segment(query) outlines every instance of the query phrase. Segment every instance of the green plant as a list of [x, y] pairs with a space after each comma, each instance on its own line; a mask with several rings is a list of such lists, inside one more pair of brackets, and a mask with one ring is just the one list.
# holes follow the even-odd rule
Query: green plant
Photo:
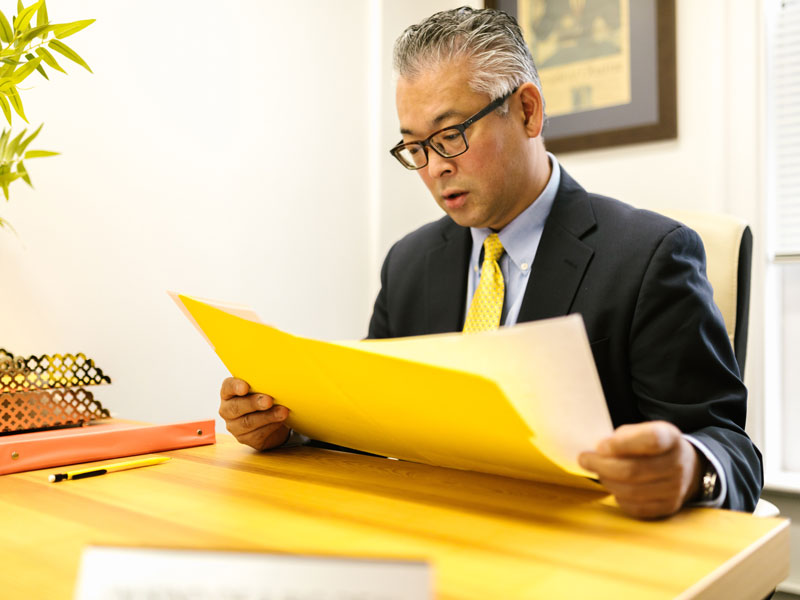
[[[10, 22], [0, 10], [0, 107], [8, 123], [12, 125], [12, 110], [27, 123], [18, 85], [35, 71], [49, 81], [45, 67], [67, 74], [54, 57], [54, 52], [92, 72], [90, 66], [72, 49], [61, 40], [80, 31], [95, 21], [91, 19], [58, 24], [49, 21], [45, 0], [39, 0], [27, 7], [19, 0], [17, 4], [17, 14]], [[24, 160], [55, 155], [59, 153], [42, 150], [27, 150], [28, 146], [42, 129], [42, 124], [32, 133], [26, 137], [27, 129], [12, 137], [11, 129], [4, 129], [0, 137], [0, 186], [7, 201], [9, 200], [9, 185], [19, 178], [32, 187], [31, 179], [24, 164]], [[0, 228], [9, 226], [8, 222], [0, 218]]]

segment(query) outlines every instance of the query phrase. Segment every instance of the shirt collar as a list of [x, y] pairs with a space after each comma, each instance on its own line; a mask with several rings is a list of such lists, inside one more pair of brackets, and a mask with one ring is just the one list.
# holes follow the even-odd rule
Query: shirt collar
[[[551, 174], [547, 184], [538, 197], [521, 213], [498, 233], [502, 245], [510, 259], [519, 269], [522, 264], [532, 264], [538, 243], [539, 236], [532, 238], [530, 233], [537, 228], [541, 231], [550, 212], [559, 187], [561, 174], [558, 162], [554, 155], [547, 153], [551, 166]], [[470, 228], [473, 242], [473, 254], [478, 253], [473, 257], [477, 260], [480, 254], [484, 241], [493, 231], [488, 228]]]

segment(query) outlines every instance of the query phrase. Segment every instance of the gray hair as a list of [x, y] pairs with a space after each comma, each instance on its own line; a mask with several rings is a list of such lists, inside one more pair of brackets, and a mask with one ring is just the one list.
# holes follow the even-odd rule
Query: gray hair
[[[394, 68], [399, 76], [412, 80], [421, 75], [424, 71], [442, 63], [465, 59], [469, 60], [472, 69], [470, 84], [472, 90], [479, 93], [485, 93], [493, 99], [503, 96], [525, 82], [533, 82], [541, 93], [541, 85], [535, 64], [516, 20], [505, 12], [489, 9], [473, 9], [468, 6], [437, 13], [419, 23], [408, 27], [396, 41], [394, 47]], [[507, 112], [506, 103], [499, 112]]]

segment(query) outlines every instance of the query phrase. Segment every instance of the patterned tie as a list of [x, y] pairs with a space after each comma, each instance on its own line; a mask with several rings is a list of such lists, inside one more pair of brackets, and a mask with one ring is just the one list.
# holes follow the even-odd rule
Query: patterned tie
[[463, 330], [466, 333], [499, 329], [504, 297], [504, 281], [498, 261], [504, 251], [503, 247], [496, 233], [492, 233], [484, 242], [484, 260], [482, 265], [480, 281], [472, 300]]

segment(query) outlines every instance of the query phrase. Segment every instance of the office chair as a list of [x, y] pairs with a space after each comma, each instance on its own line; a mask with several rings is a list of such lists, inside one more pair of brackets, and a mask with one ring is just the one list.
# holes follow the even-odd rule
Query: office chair
[[[699, 234], [704, 244], [707, 261], [707, 275], [713, 289], [714, 300], [722, 314], [742, 376], [744, 372], [748, 331], [751, 269], [752, 247], [752, 233], [745, 221], [729, 215], [689, 211], [677, 211], [667, 210], [662, 213], [687, 225]], [[779, 510], [775, 505], [760, 498], [753, 515], [764, 517], [779, 516]]]

